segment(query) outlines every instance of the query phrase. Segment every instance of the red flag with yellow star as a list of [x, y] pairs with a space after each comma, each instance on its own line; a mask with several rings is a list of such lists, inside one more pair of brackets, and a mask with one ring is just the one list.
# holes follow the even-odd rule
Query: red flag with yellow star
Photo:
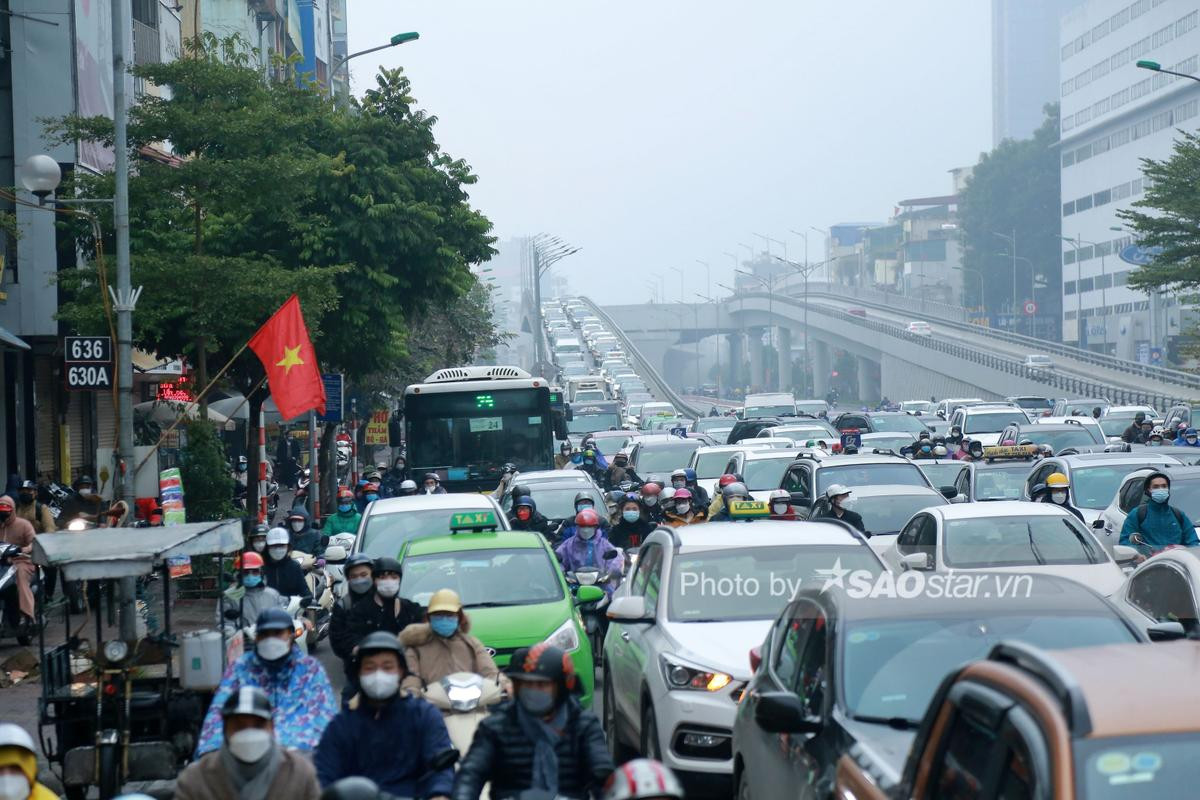
[[269, 320], [251, 338], [248, 345], [259, 358], [266, 371], [271, 394], [282, 418], [288, 420], [314, 408], [321, 414], [325, 413], [326, 396], [315, 353], [303, 317], [298, 297], [293, 294]]

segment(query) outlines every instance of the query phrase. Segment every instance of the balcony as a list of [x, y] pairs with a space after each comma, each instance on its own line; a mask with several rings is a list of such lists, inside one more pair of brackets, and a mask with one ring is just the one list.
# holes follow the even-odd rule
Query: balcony
[[158, 29], [137, 20], [133, 20], [134, 65], [140, 65], [161, 63], [161, 52], [160, 35]]

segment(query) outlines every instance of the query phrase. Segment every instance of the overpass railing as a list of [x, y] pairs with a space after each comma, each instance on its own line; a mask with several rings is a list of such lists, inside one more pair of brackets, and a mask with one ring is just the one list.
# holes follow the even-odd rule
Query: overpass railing
[[[1105, 397], [1119, 405], [1149, 405], [1164, 410], [1177, 403], [1188, 402], [1184, 398], [1149, 392], [1118, 388], [1049, 371], [1028, 368], [1019, 360], [994, 354], [954, 342], [909, 333], [905, 327], [862, 317], [829, 307], [809, 304], [809, 312], [821, 314], [868, 329], [906, 340], [932, 350], [976, 363], [1009, 374], [1056, 388], [1076, 397], [1085, 396]], [[773, 302], [803, 308], [804, 302], [795, 298], [774, 296]], [[770, 296], [763, 292], [743, 292], [741, 297], [768, 300]]]
[[582, 297], [581, 300], [590, 308], [593, 313], [603, 321], [608, 331], [614, 334], [621, 342], [625, 353], [634, 359], [639, 375], [653, 383], [664, 399], [670, 402], [682, 414], [693, 419], [698, 419], [704, 415], [672, 389], [626, 334], [605, 311], [587, 297]]

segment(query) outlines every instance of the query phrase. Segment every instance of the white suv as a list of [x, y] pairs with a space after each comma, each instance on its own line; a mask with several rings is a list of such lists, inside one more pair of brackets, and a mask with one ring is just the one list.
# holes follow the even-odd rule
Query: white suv
[[833, 569], [866, 569], [878, 574], [885, 569], [862, 535], [837, 521], [803, 522], [758, 519], [746, 521], [714, 522], [677, 529], [659, 528], [642, 543], [633, 575], [617, 590], [608, 612], [611, 622], [604, 644], [604, 719], [606, 738], [618, 764], [626, 760], [634, 749], [686, 776], [701, 775], [708, 781], [732, 776], [732, 729], [737, 704], [751, 675], [750, 650], [760, 646], [771, 624], [799, 586], [821, 585]]

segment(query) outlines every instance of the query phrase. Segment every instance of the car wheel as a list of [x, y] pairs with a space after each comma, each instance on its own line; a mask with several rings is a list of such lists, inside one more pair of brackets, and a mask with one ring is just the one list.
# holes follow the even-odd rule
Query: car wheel
[[603, 674], [603, 728], [613, 760], [619, 765], [635, 757], [633, 750], [621, 741], [617, 723], [614, 694], [612, 686], [612, 677], [606, 669]]
[[661, 761], [661, 756], [656, 719], [652, 705], [647, 703], [642, 713], [641, 738], [641, 754], [645, 758]]

